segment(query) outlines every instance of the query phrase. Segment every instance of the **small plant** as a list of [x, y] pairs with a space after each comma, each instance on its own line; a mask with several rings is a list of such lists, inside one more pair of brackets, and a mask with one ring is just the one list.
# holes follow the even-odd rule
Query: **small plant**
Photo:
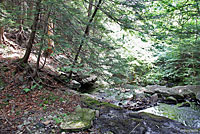
[[43, 102], [44, 104], [48, 104], [50, 102], [48, 100], [44, 100]]
[[26, 93], [30, 92], [32, 90], [28, 88], [24, 88], [23, 91]]
[[59, 117], [54, 117], [53, 119], [56, 123], [57, 124], [61, 123], [62, 119]]
[[22, 90], [26, 93], [27, 93], [36, 88], [37, 86], [39, 90], [40, 89], [42, 88], [42, 85], [40, 85], [36, 83], [34, 84], [32, 84], [34, 85], [30, 87], [32, 88], [25, 88]]
[[40, 120], [43, 121], [45, 120], [44, 117], [41, 117]]
[[48, 109], [47, 108], [44, 104], [43, 109], [44, 110]]
[[61, 97], [60, 99], [59, 97], [59, 101], [62, 102], [65, 100]]
[[21, 113], [21, 111], [19, 109], [17, 112], [16, 110], [16, 115], [20, 115]]

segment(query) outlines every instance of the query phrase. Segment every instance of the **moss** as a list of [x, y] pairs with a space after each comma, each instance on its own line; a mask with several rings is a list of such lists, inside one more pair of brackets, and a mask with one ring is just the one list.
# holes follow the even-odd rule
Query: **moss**
[[90, 108], [94, 109], [98, 109], [97, 110], [103, 107], [109, 107], [117, 109], [122, 109], [122, 108], [113, 104], [106, 102], [102, 102], [87, 96], [85, 96], [81, 98], [81, 101]]
[[79, 106], [78, 106], [75, 111], [75, 112], [68, 115], [64, 117], [62, 121], [61, 120], [61, 125], [60, 125], [62, 132], [63, 130], [68, 131], [76, 131], [85, 130], [91, 128], [92, 124], [92, 120], [94, 120], [95, 116], [95, 110], [90, 109], [86, 108], [82, 108]]
[[136, 118], [131, 118], [131, 120], [132, 120], [139, 123], [140, 121], [141, 123], [142, 119]]
[[143, 117], [143, 119], [147, 120], [151, 119], [155, 121], [169, 120], [165, 117], [164, 117], [156, 115], [150, 113], [144, 112], [142, 112], [138, 114], [142, 117]]

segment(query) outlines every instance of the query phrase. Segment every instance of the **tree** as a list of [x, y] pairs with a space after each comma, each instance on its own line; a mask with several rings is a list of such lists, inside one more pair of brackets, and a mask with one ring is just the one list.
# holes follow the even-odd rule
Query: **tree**
[[[84, 34], [84, 38], [89, 35], [89, 29], [90, 25], [94, 19], [95, 16], [102, 2], [102, 0], [99, 0], [99, 1], [94, 11], [94, 12], [89, 20], [89, 21], [86, 27]], [[73, 62], [72, 65], [72, 70], [75, 65], [78, 59], [79, 54], [83, 46], [84, 42], [85, 41], [81, 41], [81, 43], [78, 49]], [[71, 71], [70, 70], [69, 79], [71, 79], [72, 75], [73, 72]], [[90, 8], [89, 10], [91, 10]]]
[[146, 6], [145, 12], [140, 13], [137, 15], [141, 18], [141, 23], [142, 33], [147, 35], [155, 42], [157, 42], [156, 47], [160, 46], [164, 44], [167, 46], [167, 50], [158, 60], [156, 64], [161, 71], [164, 79], [167, 78], [169, 82], [174, 82], [180, 84], [193, 84], [198, 83], [199, 76], [200, 70], [198, 69], [200, 64], [199, 65], [200, 58], [199, 60], [200, 49], [199, 44], [200, 40], [199, 36], [200, 28], [199, 16], [200, 18], [199, 9], [199, 2], [196, 0], [187, 0], [175, 1], [169, 0], [171, 1], [162, 0], [164, 1], [150, 1]]
[[26, 52], [23, 58], [22, 57], [22, 62], [25, 63], [27, 63], [30, 55], [31, 53], [32, 48], [34, 41], [36, 33], [38, 23], [39, 19], [40, 9], [41, 11], [40, 7], [41, 3], [42, 0], [38, 0], [36, 3], [36, 11], [35, 16], [33, 22], [33, 26], [32, 24], [31, 31], [32, 31], [30, 36], [29, 43], [28, 41]]
[[[4, 31], [4, 29], [3, 25], [0, 25], [0, 44], [3, 44]], [[5, 0], [0, 0], [0, 5], [2, 5], [4, 1]]]

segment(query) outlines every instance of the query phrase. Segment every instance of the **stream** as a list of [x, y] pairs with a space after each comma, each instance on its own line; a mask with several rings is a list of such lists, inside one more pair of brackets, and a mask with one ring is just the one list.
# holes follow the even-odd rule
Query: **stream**
[[[158, 116], [165, 117], [181, 123], [182, 123], [184, 126], [199, 130], [194, 132], [196, 133], [200, 133], [199, 131], [200, 127], [200, 106], [195, 102], [191, 102], [187, 101], [188, 99], [181, 103], [177, 102], [176, 104], [167, 104], [163, 103], [162, 99], [156, 98], [151, 99], [153, 98], [151, 97], [156, 95], [145, 94], [144, 91], [145, 89], [142, 87], [134, 87], [132, 88], [120, 88], [100, 90], [92, 93], [92, 96], [101, 101], [108, 102], [114, 104], [134, 113], [143, 113], [143, 112], [151, 114]], [[123, 114], [125, 113], [121, 112], [113, 112], [111, 109], [110, 113], [111, 112], [110, 114], [116, 113], [116, 115], [111, 115], [114, 116], [119, 116], [119, 113]], [[172, 98], [175, 100], [177, 98]], [[161, 94], [161, 98], [163, 97]]]
[[182, 123], [186, 126], [188, 126], [194, 128], [200, 128], [200, 107], [194, 104], [193, 104], [189, 107], [180, 107], [177, 105], [170, 105], [162, 103], [157, 106], [149, 108], [140, 111], [138, 112], [143, 112], [152, 113], [152, 114], [166, 117], [170, 119], [172, 119]]

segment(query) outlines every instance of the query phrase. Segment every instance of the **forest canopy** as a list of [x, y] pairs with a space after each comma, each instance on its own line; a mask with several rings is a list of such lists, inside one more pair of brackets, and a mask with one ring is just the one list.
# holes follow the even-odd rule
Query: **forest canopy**
[[101, 80], [116, 85], [121, 85], [127, 83], [141, 85], [157, 84], [164, 85], [171, 83], [175, 85], [200, 84], [200, 37], [200, 1], [196, 0], [162, 0], [158, 1], [150, 0], [5, 0], [0, 0], [0, 44], [4, 44], [6, 39], [10, 39], [20, 46], [26, 49], [25, 53], [21, 58], [20, 62], [25, 63], [30, 62], [30, 54], [35, 54], [38, 58], [32, 73], [33, 77], [37, 76], [37, 72], [42, 66], [39, 61], [50, 57], [54, 58], [59, 65], [55, 70], [67, 76], [68, 81], [72, 80], [74, 74], [95, 75]]

